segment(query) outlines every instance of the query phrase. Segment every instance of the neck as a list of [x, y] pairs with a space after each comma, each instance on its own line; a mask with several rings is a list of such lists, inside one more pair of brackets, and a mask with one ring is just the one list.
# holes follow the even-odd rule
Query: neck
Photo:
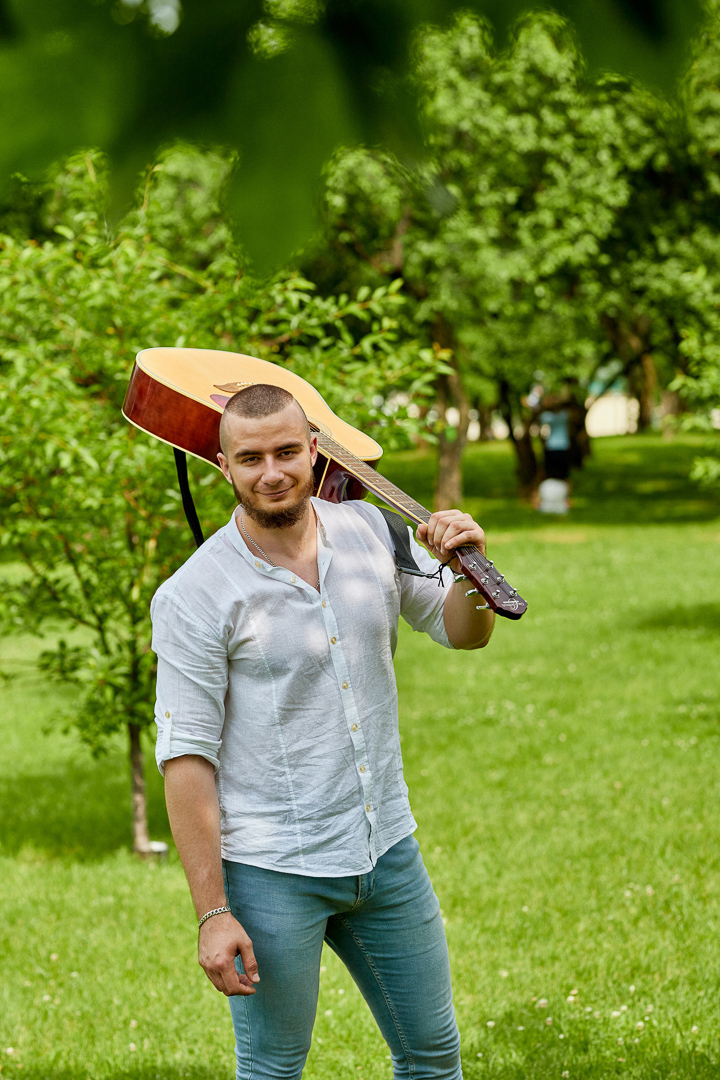
[[273, 552], [289, 557], [294, 557], [305, 548], [309, 540], [314, 538], [316, 526], [316, 514], [309, 499], [302, 517], [292, 525], [277, 527], [263, 527], [251, 516], [247, 508], [240, 508], [236, 515], [237, 524], [240, 529], [240, 514], [244, 509], [243, 518], [244, 528], [250, 537], [265, 551], [269, 554]]

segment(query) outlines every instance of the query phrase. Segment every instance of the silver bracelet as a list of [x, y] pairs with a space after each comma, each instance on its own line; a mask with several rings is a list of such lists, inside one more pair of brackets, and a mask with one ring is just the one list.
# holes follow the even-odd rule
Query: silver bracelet
[[226, 906], [223, 906], [209, 911], [199, 920], [198, 929], [199, 930], [207, 920], [216, 915], [223, 913], [230, 912], [230, 908]]

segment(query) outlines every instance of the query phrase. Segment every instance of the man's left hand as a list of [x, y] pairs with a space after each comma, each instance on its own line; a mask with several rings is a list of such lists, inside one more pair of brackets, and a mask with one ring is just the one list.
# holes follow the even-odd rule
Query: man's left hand
[[[456, 548], [468, 544], [475, 544], [485, 555], [485, 535], [482, 529], [469, 514], [453, 509], [433, 513], [427, 524], [420, 524], [417, 529], [417, 537], [440, 562], [446, 563], [451, 559]], [[457, 557], [450, 562], [450, 568], [455, 572], [461, 572], [461, 565]]]

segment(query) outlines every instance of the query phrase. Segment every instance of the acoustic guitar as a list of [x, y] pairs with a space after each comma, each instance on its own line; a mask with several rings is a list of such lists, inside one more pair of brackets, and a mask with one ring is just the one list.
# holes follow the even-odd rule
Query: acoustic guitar
[[[373, 468], [383, 450], [374, 440], [336, 416], [315, 388], [290, 370], [250, 356], [223, 351], [187, 348], [159, 347], [143, 350], [137, 356], [122, 410], [125, 418], [137, 427], [181, 451], [185, 451], [218, 467], [220, 417], [229, 398], [244, 387], [256, 383], [274, 384], [289, 391], [301, 405], [318, 440], [318, 458], [315, 466], [316, 496], [334, 503], [364, 497], [368, 491], [415, 523], [428, 522], [431, 513]], [[497, 614], [512, 619], [520, 619], [528, 605], [475, 545], [466, 545], [456, 550], [464, 572], [472, 584], [467, 594], [476, 594]]]

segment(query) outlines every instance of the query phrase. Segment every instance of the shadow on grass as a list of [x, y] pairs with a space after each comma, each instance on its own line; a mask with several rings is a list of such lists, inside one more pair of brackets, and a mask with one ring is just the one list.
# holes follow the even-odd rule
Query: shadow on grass
[[[90, 861], [104, 857], [120, 848], [132, 846], [130, 785], [126, 763], [114, 756], [94, 761], [70, 764], [55, 771], [27, 774], [0, 779], [0, 852], [13, 857], [26, 848], [51, 857], [71, 857], [80, 861]], [[148, 811], [150, 834], [155, 839], [169, 840], [170, 833], [163, 801], [161, 779], [149, 773], [148, 780]], [[151, 760], [146, 765], [146, 770], [155, 768]]]
[[87, 1069], [60, 1071], [45, 1068], [35, 1063], [23, 1066], [22, 1074], [23, 1080], [85, 1080], [91, 1075], [99, 1080], [229, 1080], [234, 1070], [219, 1069], [215, 1066], [179, 1066], [167, 1067], [165, 1063], [130, 1069], [99, 1073], [94, 1069], [90, 1075]]
[[569, 1055], [560, 1051], [545, 1054], [541, 1051], [516, 1064], [493, 1064], [491, 1059], [486, 1065], [471, 1066], [464, 1071], [467, 1080], [489, 1076], [494, 1080], [547, 1080], [551, 1077], [569, 1076], [576, 1080], [605, 1080], [609, 1077], [621, 1076], [630, 1080], [718, 1080], [720, 1065], [705, 1054], [690, 1050], [672, 1051], [651, 1056], [647, 1051], [630, 1053], [618, 1046], [619, 1052], [616, 1059], [589, 1060], [585, 1062], [577, 1054]]
[[653, 631], [670, 629], [689, 630], [703, 630], [715, 633], [720, 633], [720, 604], [706, 603], [690, 607], [670, 606], [654, 611], [636, 623], [636, 629]]
[[[570, 1075], [575, 1080], [604, 1080], [608, 1077], [621, 1076], [629, 1080], [717, 1080], [719, 1065], [705, 1054], [686, 1050], [678, 1052], [653, 1056], [646, 1054], [618, 1054], [620, 1060], [584, 1061], [576, 1055], [536, 1052], [521, 1063], [502, 1064], [494, 1060], [491, 1051], [482, 1062], [474, 1061], [464, 1063], [464, 1075], [469, 1080], [486, 1076], [494, 1080], [539, 1080]], [[204, 1066], [177, 1066], [169, 1068], [163, 1064], [141, 1066], [139, 1062], [138, 1067], [94, 1075], [103, 1080], [218, 1080], [220, 1073], [216, 1067]], [[38, 1063], [29, 1063], [23, 1070], [24, 1080], [85, 1080], [88, 1071], [59, 1071], [44, 1068]], [[563, 1064], [570, 1066], [563, 1072]]]

